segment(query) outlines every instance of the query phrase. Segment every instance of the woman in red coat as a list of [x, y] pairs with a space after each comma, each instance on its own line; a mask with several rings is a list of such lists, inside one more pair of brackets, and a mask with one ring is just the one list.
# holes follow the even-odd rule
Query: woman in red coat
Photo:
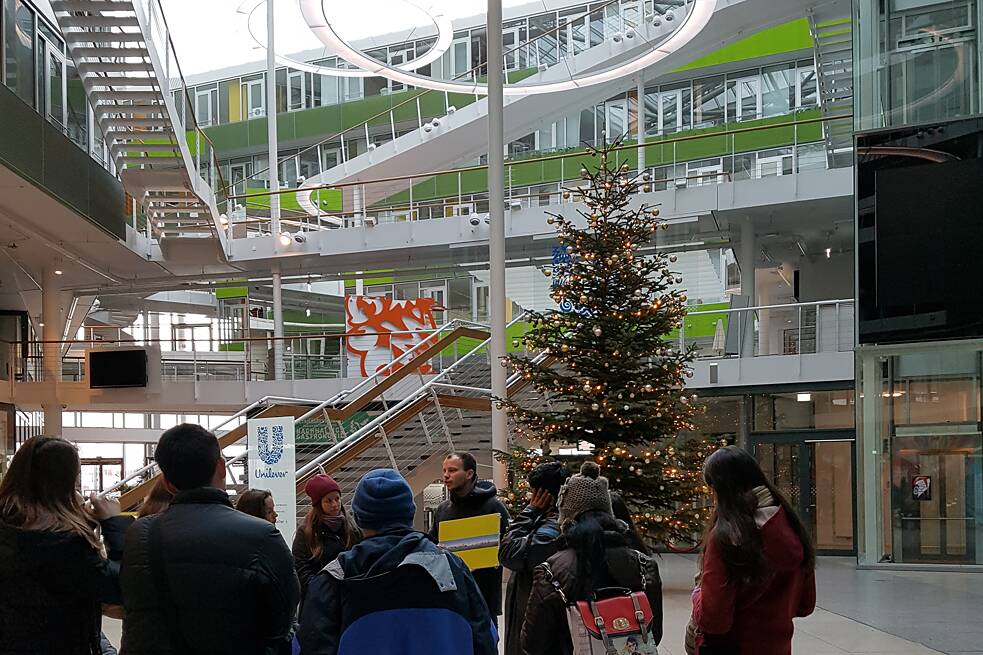
[[815, 608], [815, 553], [810, 536], [788, 501], [768, 480], [753, 457], [742, 449], [732, 446], [716, 451], [704, 464], [704, 479], [714, 494], [715, 506], [705, 543], [700, 581], [693, 594], [693, 614], [687, 642], [700, 655], [790, 655], [793, 632], [793, 618], [809, 616]]

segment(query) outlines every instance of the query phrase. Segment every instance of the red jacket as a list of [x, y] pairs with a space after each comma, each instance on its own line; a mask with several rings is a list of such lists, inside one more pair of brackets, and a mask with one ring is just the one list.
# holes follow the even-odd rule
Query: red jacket
[[704, 635], [704, 644], [737, 647], [740, 655], [790, 655], [793, 632], [793, 618], [809, 616], [815, 609], [816, 595], [814, 570], [803, 569], [804, 549], [782, 508], [764, 508], [757, 511], [766, 562], [771, 574], [761, 585], [751, 586], [728, 582], [728, 575], [715, 539], [709, 539], [704, 556], [702, 577], [699, 587], [693, 592], [693, 622]]

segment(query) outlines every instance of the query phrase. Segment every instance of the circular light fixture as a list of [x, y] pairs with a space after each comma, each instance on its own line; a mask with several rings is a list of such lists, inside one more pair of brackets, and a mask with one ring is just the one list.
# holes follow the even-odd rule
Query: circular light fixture
[[[397, 66], [397, 70], [414, 71], [438, 60], [443, 54], [449, 50], [454, 37], [452, 21], [442, 13], [436, 13], [411, 0], [401, 0], [405, 3], [425, 13], [433, 23], [437, 31], [437, 41], [421, 56]], [[318, 65], [297, 60], [285, 55], [275, 53], [276, 62], [292, 69], [323, 75], [362, 78], [372, 77], [373, 73], [362, 68], [342, 68]], [[250, 36], [259, 47], [266, 50], [266, 29], [259, 29], [254, 21], [260, 14], [255, 10], [265, 5], [268, 0], [248, 0], [238, 7], [238, 13], [245, 14], [247, 30]]]
[[[535, 84], [507, 85], [503, 91], [505, 95], [518, 96], [552, 93], [590, 86], [618, 79], [635, 73], [665, 58], [693, 39], [707, 24], [715, 9], [717, 0], [692, 0], [691, 9], [684, 18], [674, 21], [677, 26], [666, 40], [648, 50], [640, 56], [609, 69], [561, 81]], [[487, 86], [482, 84], [437, 80], [377, 61], [351, 46], [337, 34], [324, 12], [324, 0], [298, 0], [299, 6], [309, 28], [326, 47], [343, 59], [367, 72], [372, 76], [381, 76], [393, 81], [431, 90], [480, 95], [487, 95]]]
[[279, 242], [280, 240], [281, 245], [286, 246], [290, 245], [292, 239], [291, 235], [287, 232], [282, 232], [279, 237]]
[[55, 270], [54, 273], [55, 275], [59, 275], [59, 276], [63, 274], [63, 271], [61, 270]]

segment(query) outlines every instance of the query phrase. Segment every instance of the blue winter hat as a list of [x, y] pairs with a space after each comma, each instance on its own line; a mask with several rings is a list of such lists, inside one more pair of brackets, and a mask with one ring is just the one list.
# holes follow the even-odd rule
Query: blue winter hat
[[412, 527], [416, 508], [411, 488], [402, 476], [394, 469], [375, 469], [366, 474], [357, 484], [351, 506], [358, 527], [373, 530], [382, 530], [394, 527]]

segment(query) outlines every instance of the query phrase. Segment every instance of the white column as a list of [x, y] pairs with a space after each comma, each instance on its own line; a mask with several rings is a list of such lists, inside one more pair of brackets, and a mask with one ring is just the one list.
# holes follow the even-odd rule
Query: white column
[[275, 0], [267, 0], [267, 104], [266, 111], [268, 122], [268, 146], [270, 190], [272, 194], [270, 198], [271, 228], [273, 236], [275, 249], [279, 249], [280, 219], [279, 177], [278, 156], [276, 80], [275, 71], [276, 66], [275, 57]]
[[[489, 245], [491, 333], [490, 354], [492, 389], [493, 396], [504, 399], [507, 395], [507, 382], [506, 369], [499, 364], [506, 354], [506, 318], [505, 257], [504, 141], [503, 120], [503, 67], [502, 0], [488, 0], [487, 9], [489, 143], [488, 148], [488, 178], [490, 225]], [[492, 448], [508, 452], [508, 436], [507, 413], [492, 404]], [[493, 466], [494, 482], [500, 489], [506, 487], [506, 465], [495, 460]]]
[[640, 147], [637, 148], [638, 158], [638, 170], [640, 174], [646, 168], [645, 157], [645, 150], [644, 146], [646, 133], [645, 124], [645, 88], [643, 75], [639, 74], [637, 77], [637, 101], [636, 112], [637, 134], [637, 141]]
[[280, 380], [284, 378], [284, 343], [282, 338], [284, 335], [284, 327], [282, 297], [282, 284], [279, 264], [275, 263], [273, 271], [272, 278], [273, 306], [274, 320], [274, 342], [273, 346], [274, 356], [274, 367], [275, 369], [273, 379]]
[[[756, 247], [753, 220], [748, 217], [741, 222], [741, 258], [740, 262], [741, 280], [741, 294], [747, 297], [750, 306], [756, 306], [755, 273]], [[752, 312], [744, 312], [742, 321], [743, 335], [741, 355], [745, 357], [754, 357], [754, 317]]]
[[54, 268], [47, 268], [43, 271], [42, 282], [42, 342], [42, 363], [44, 388], [42, 406], [44, 417], [44, 435], [58, 437], [62, 436], [62, 409], [58, 393], [62, 372], [61, 344], [57, 343], [62, 337], [63, 324], [59, 278], [54, 272]]

